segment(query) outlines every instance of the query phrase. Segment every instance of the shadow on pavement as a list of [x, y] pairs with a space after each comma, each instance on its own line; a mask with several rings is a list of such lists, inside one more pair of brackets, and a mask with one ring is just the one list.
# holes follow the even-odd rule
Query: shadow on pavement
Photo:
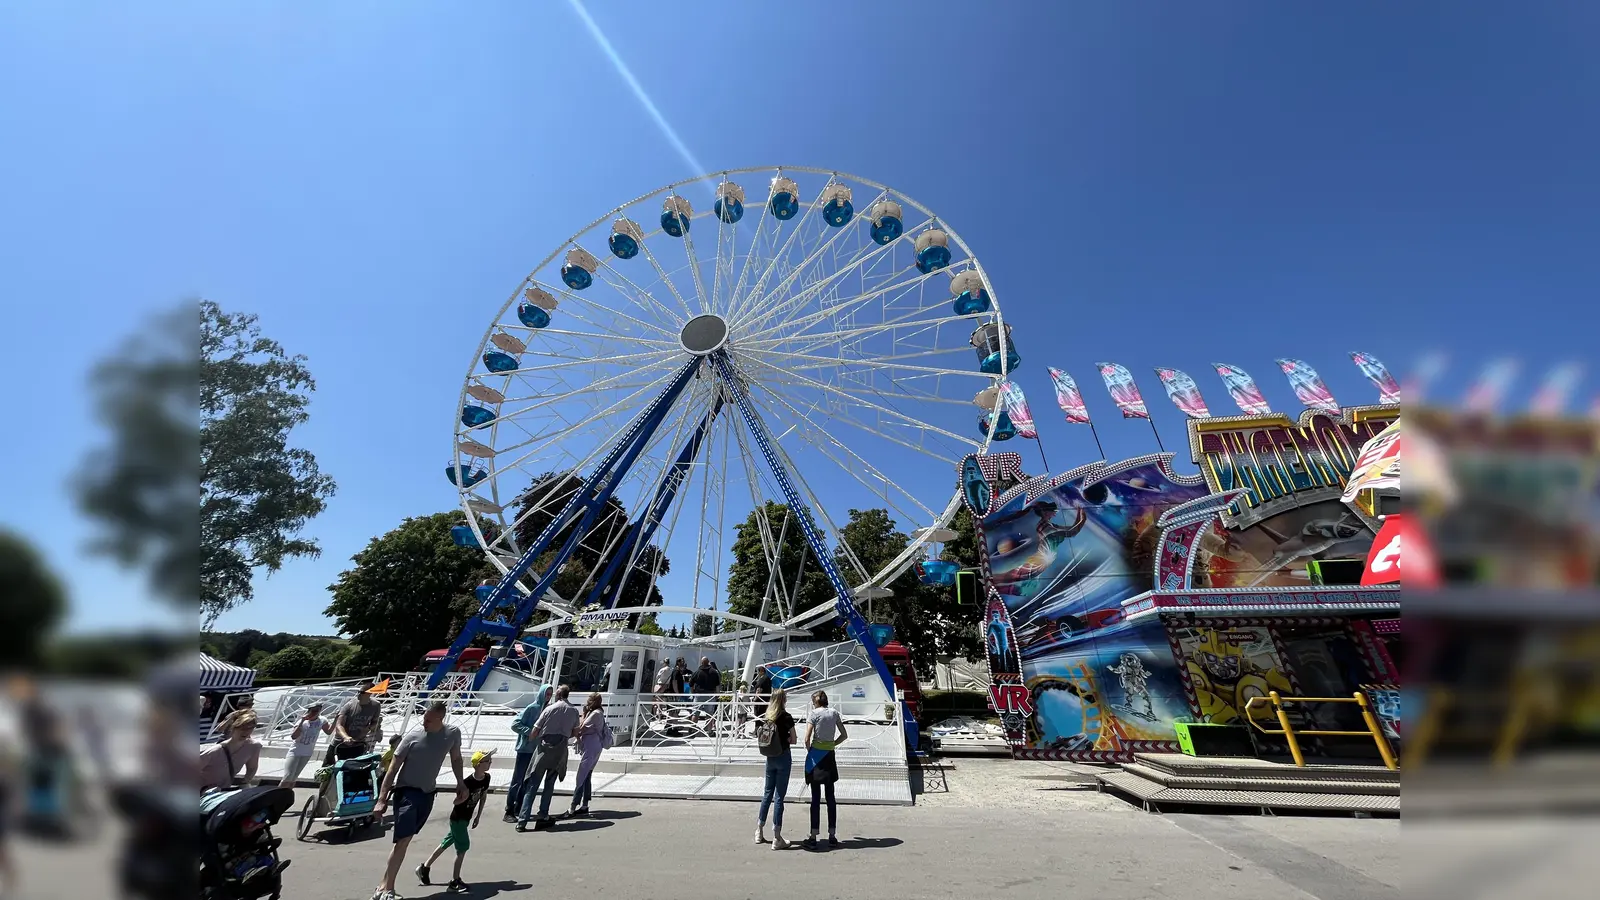
[[592, 812], [589, 818], [592, 820], [605, 820], [614, 821], [635, 818], [641, 815], [640, 811], [635, 810], [631, 811], [598, 811]]
[[562, 833], [591, 831], [613, 826], [613, 822], [601, 820], [597, 817], [589, 819], [558, 820], [544, 831]]
[[807, 847], [801, 843], [794, 844], [797, 848], [807, 850], [811, 852], [824, 852], [857, 849], [884, 849], [899, 846], [904, 843], [901, 839], [893, 838], [866, 838], [858, 837], [841, 841], [838, 847], [833, 847], [827, 844], [825, 840], [819, 839], [815, 846]]
[[532, 885], [509, 880], [504, 881], [471, 883], [462, 891], [452, 891], [444, 890], [426, 897], [477, 898], [492, 898], [502, 894], [526, 891], [530, 890]]

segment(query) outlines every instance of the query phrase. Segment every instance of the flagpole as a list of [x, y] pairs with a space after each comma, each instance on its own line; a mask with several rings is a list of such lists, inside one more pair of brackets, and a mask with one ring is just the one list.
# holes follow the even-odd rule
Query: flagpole
[[1046, 476], [1051, 475], [1051, 470], [1044, 452], [1042, 444], [1042, 439], [1037, 436], [1034, 439], [1039, 450], [1044, 467]]
[[1149, 423], [1156, 438], [1160, 451], [1164, 453], [1166, 452], [1158, 431], [1153, 421], [1153, 418], [1147, 417], [1147, 422]]
[[1107, 459], [1103, 446], [1098, 436], [1097, 431], [1091, 419], [1084, 422], [1089, 425], [1093, 438], [1095, 442], [1102, 461]]

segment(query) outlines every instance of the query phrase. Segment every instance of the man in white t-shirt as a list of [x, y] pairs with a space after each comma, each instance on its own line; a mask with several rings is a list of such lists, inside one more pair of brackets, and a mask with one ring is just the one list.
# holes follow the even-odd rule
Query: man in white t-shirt
[[297, 722], [291, 736], [294, 743], [286, 760], [285, 773], [278, 787], [293, 789], [296, 785], [299, 777], [313, 756], [320, 735], [332, 733], [333, 722], [320, 719], [322, 704], [313, 704], [307, 708], [302, 719]]

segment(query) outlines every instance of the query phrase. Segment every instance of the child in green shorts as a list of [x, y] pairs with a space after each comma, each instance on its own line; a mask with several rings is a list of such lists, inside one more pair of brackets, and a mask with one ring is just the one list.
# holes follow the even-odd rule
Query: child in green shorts
[[453, 807], [449, 821], [449, 832], [426, 862], [417, 866], [416, 873], [421, 885], [430, 885], [430, 866], [449, 848], [453, 847], [456, 851], [452, 880], [447, 885], [447, 890], [464, 890], [467, 886], [461, 878], [463, 860], [470, 847], [469, 824], [475, 829], [478, 825], [486, 802], [490, 781], [489, 770], [492, 763], [493, 749], [475, 751], [471, 758], [473, 772], [462, 781], [468, 792], [467, 799]]

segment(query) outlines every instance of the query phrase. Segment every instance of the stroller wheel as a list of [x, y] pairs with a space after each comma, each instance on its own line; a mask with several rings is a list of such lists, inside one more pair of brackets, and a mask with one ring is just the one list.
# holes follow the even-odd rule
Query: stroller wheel
[[316, 796], [308, 799], [301, 812], [300, 820], [297, 826], [297, 839], [301, 841], [307, 840], [315, 820], [316, 802]]

